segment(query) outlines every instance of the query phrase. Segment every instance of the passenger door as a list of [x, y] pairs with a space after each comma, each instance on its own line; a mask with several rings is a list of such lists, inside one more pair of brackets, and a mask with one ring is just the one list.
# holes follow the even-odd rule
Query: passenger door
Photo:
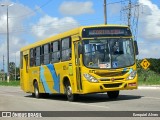
[[79, 44], [80, 46], [80, 41], [76, 41], [75, 43], [74, 41], [74, 45], [75, 59], [75, 64], [76, 74], [77, 88], [80, 92], [82, 90], [82, 86], [81, 73], [81, 67], [80, 63], [81, 65], [80, 59], [80, 55], [78, 50]]

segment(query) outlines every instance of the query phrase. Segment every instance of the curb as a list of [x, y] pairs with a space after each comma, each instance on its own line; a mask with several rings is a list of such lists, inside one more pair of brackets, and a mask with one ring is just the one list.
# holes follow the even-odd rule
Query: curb
[[155, 90], [159, 89], [160, 91], [160, 86], [152, 85], [154, 86], [138, 86], [138, 89], [155, 89]]

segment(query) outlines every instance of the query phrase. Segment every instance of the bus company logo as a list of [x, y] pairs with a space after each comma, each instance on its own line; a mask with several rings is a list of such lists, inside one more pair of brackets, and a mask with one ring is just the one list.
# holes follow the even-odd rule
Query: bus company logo
[[11, 114], [11, 112], [2, 112], [2, 117], [12, 117]]
[[114, 82], [115, 80], [115, 78], [111, 78], [111, 81]]

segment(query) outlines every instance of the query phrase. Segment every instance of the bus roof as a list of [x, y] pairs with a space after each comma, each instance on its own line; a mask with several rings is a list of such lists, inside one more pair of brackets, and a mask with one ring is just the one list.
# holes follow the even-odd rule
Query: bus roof
[[22, 47], [20, 51], [24, 51], [29, 49], [32, 48], [45, 44], [46, 44], [56, 39], [57, 40], [61, 38], [66, 37], [73, 35], [75, 35], [82, 31], [82, 29], [86, 28], [95, 27], [129, 27], [125, 25], [111, 24], [107, 25], [109, 24], [106, 25], [102, 24], [104, 25], [100, 25], [88, 26], [81, 26], [77, 28], [75, 28], [71, 30], [65, 31], [67, 32], [60, 33], [58, 34], [47, 38], [36, 42], [32, 44], [30, 44], [24, 47]]

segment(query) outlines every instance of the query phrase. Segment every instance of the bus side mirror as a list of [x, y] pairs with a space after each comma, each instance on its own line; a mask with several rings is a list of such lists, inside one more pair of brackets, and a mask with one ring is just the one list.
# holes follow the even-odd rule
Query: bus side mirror
[[135, 52], [137, 56], [139, 53], [138, 48], [137, 41], [134, 41]]

